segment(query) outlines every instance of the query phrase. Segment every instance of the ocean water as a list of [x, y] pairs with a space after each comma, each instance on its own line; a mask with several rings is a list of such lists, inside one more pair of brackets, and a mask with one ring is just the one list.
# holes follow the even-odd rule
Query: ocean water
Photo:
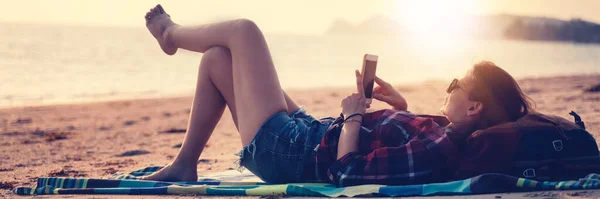
[[[145, 28], [83, 27], [52, 25], [2, 24], [0, 43], [0, 107], [96, 101], [117, 99], [192, 95], [194, 91], [201, 54], [181, 50], [174, 56], [168, 56], [162, 53], [156, 42]], [[283, 88], [306, 88], [340, 86], [351, 86], [355, 83], [353, 70], [360, 68], [363, 54], [367, 53], [379, 55], [378, 75], [391, 83], [398, 84], [450, 78], [461, 76], [473, 64], [482, 60], [491, 60], [518, 78], [560, 75], [600, 73], [600, 45], [547, 42], [449, 39], [444, 37], [428, 36], [419, 38], [403, 36], [351, 35], [334, 35], [306, 36], [275, 34], [265, 34]]]

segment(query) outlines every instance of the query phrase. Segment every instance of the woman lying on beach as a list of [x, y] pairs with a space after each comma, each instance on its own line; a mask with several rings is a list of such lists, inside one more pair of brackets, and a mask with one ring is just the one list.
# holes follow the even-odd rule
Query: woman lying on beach
[[[483, 62], [475, 65], [460, 79], [455, 79], [447, 90], [448, 96], [441, 110], [451, 124], [440, 126], [430, 118], [420, 117], [407, 111], [407, 102], [391, 85], [380, 78], [376, 78], [375, 99], [388, 103], [393, 108], [365, 113], [368, 106], [363, 95], [361, 74], [356, 70], [357, 91], [341, 101], [341, 117], [316, 119], [297, 106], [282, 89], [265, 39], [257, 25], [250, 20], [242, 19], [198, 26], [182, 26], [174, 23], [162, 7], [158, 5], [146, 13], [146, 26], [167, 55], [173, 55], [179, 49], [203, 53], [187, 131], [181, 149], [173, 162], [158, 172], [144, 179], [150, 180], [169, 181], [197, 181], [197, 161], [227, 105], [230, 111], [244, 147], [240, 153], [240, 164], [268, 183], [317, 182], [327, 182], [342, 186], [361, 184], [412, 184], [444, 181], [461, 177], [471, 177], [457, 174], [465, 139], [476, 130], [515, 120], [528, 113], [530, 109], [529, 102], [513, 78], [503, 70], [490, 62]], [[327, 131], [335, 123], [340, 127], [341, 131]]]

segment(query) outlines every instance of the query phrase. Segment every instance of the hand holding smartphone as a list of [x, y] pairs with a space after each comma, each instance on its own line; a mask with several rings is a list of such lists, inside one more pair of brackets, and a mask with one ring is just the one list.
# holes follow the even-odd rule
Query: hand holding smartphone
[[372, 103], [373, 90], [376, 71], [377, 64], [378, 60], [378, 56], [369, 54], [365, 54], [363, 60], [363, 64], [361, 72], [363, 85], [364, 87], [364, 94], [368, 104]]

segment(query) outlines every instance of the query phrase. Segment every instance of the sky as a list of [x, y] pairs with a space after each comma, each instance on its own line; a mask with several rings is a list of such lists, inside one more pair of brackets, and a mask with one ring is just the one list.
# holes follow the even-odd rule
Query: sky
[[334, 20], [341, 19], [354, 23], [359, 23], [375, 15], [385, 15], [415, 28], [424, 23], [435, 23], [441, 18], [463, 15], [500, 14], [515, 14], [533, 16], [543, 16], [563, 19], [580, 18], [600, 23], [600, 0], [416, 0], [412, 1], [406, 0], [271, 0], [186, 0], [168, 1], [146, 0], [0, 0], [3, 6], [0, 15], [0, 22], [23, 23], [80, 25], [97, 26], [117, 26], [144, 27], [144, 14], [153, 6], [160, 3], [178, 24], [189, 25], [234, 18], [247, 18], [256, 22], [266, 33], [320, 34], [326, 31]]

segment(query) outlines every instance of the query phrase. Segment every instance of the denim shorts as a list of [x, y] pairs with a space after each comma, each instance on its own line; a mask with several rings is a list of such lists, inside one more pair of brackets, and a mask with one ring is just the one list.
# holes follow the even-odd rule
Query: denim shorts
[[333, 118], [325, 118], [317, 120], [305, 112], [304, 107], [288, 115], [286, 111], [276, 113], [266, 120], [260, 128], [252, 141], [240, 151], [240, 165], [246, 168], [263, 180], [268, 183], [279, 183], [308, 182], [317, 181], [317, 175], [314, 171], [316, 166], [315, 155], [316, 157], [316, 150], [328, 127], [333, 122]]

